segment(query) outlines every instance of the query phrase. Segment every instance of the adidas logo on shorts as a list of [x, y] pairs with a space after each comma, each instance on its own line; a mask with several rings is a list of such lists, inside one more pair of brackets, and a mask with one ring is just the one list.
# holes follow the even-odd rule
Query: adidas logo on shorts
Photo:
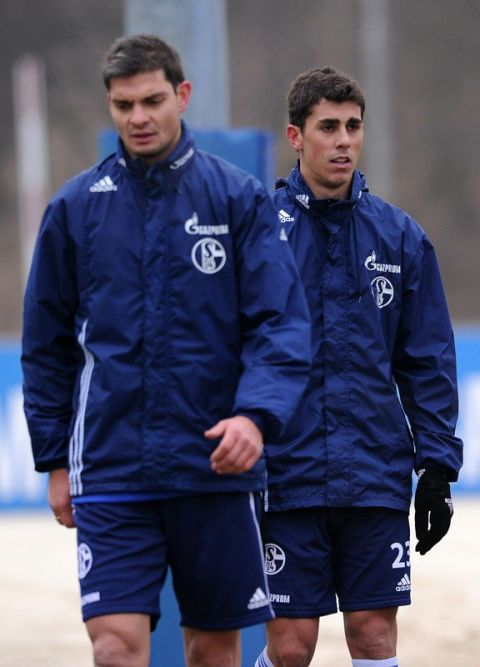
[[251, 610], [266, 606], [269, 604], [269, 600], [266, 595], [261, 588], [258, 587], [252, 596], [247, 606]]
[[411, 583], [408, 574], [405, 574], [402, 578], [397, 584], [396, 586], [396, 590], [397, 592], [406, 591], [410, 591], [411, 589]]

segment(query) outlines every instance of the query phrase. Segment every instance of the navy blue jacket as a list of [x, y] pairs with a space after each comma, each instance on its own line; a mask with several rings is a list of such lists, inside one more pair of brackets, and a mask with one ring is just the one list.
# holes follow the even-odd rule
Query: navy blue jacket
[[258, 180], [224, 161], [197, 149], [185, 125], [180, 143], [168, 159], [149, 167], [128, 157], [120, 143], [118, 152], [65, 184], [52, 199], [42, 220], [25, 297], [23, 355], [25, 408], [37, 471], [69, 466], [71, 495], [129, 492], [163, 492], [182, 493], [261, 489], [265, 483], [264, 460], [242, 475], [218, 475], [210, 469], [210, 456], [217, 443], [206, 440], [202, 433], [219, 420], [237, 414], [249, 415], [267, 433], [276, 433], [290, 417], [307, 382], [311, 356], [308, 308], [290, 248], [278, 238], [277, 219], [268, 194]]
[[454, 340], [434, 249], [423, 231], [409, 215], [368, 192], [363, 176], [355, 171], [350, 200], [315, 200], [296, 166], [274, 195], [274, 203], [283, 228], [281, 235], [289, 238], [303, 282], [312, 317], [313, 365], [309, 384], [295, 415], [281, 439], [267, 445], [268, 488], [267, 507], [272, 510], [312, 506], [381, 506], [408, 511], [411, 498], [412, 472], [432, 461], [446, 469], [451, 480], [456, 480], [462, 460], [462, 442], [454, 436], [457, 414], [457, 391]]

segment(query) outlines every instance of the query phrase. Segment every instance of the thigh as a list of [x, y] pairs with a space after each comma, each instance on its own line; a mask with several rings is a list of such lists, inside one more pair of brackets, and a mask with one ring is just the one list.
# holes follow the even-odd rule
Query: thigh
[[341, 611], [354, 611], [395, 607], [410, 604], [410, 547], [408, 513], [384, 508], [363, 508], [331, 509], [329, 516], [329, 528], [334, 546], [334, 571], [335, 585]]
[[82, 613], [85, 621], [94, 617], [115, 614], [146, 614], [150, 616], [154, 628], [159, 615], [159, 594], [166, 576], [167, 563], [166, 552], [166, 541], [161, 525], [159, 503], [91, 503], [77, 505], [75, 509], [75, 520], [77, 527], [78, 557], [78, 573], [81, 592]]
[[273, 617], [263, 565], [262, 547], [257, 515], [258, 503], [251, 493], [217, 493], [174, 499], [165, 503], [169, 551], [169, 562], [171, 567], [173, 583], [181, 614], [181, 625], [200, 630], [232, 630], [266, 621]]
[[277, 617], [300, 618], [317, 618], [337, 611], [331, 564], [331, 544], [326, 525], [326, 510], [322, 508], [305, 508], [279, 512], [266, 512], [262, 518], [262, 531], [265, 548], [265, 564], [273, 607]]

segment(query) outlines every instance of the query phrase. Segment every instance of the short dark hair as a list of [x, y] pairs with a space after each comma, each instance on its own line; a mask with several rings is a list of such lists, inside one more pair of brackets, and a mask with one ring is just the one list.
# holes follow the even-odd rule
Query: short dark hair
[[157, 36], [145, 34], [139, 34], [119, 38], [112, 44], [105, 56], [102, 71], [102, 75], [105, 86], [109, 91], [111, 79], [122, 77], [128, 77], [140, 73], [154, 71], [160, 69], [164, 71], [165, 77], [176, 89], [177, 85], [185, 80], [180, 57], [175, 49]]
[[365, 110], [365, 96], [358, 83], [349, 76], [337, 71], [331, 67], [314, 68], [300, 74], [293, 83], [288, 94], [288, 106], [289, 122], [303, 130], [307, 118], [312, 111], [313, 107], [323, 99], [339, 103], [347, 101], [355, 102], [360, 106], [362, 118]]

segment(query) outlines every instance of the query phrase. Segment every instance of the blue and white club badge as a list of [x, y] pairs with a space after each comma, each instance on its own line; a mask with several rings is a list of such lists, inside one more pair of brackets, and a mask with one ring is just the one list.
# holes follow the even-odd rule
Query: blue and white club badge
[[379, 309], [383, 308], [390, 304], [394, 296], [394, 288], [390, 280], [383, 276], [377, 276], [371, 283], [372, 294]]
[[207, 237], [203, 238], [196, 242], [192, 249], [191, 254], [192, 262], [197, 269], [203, 273], [208, 274], [213, 274], [218, 272], [222, 269], [226, 262], [227, 257], [226, 252], [222, 244], [216, 239]]

